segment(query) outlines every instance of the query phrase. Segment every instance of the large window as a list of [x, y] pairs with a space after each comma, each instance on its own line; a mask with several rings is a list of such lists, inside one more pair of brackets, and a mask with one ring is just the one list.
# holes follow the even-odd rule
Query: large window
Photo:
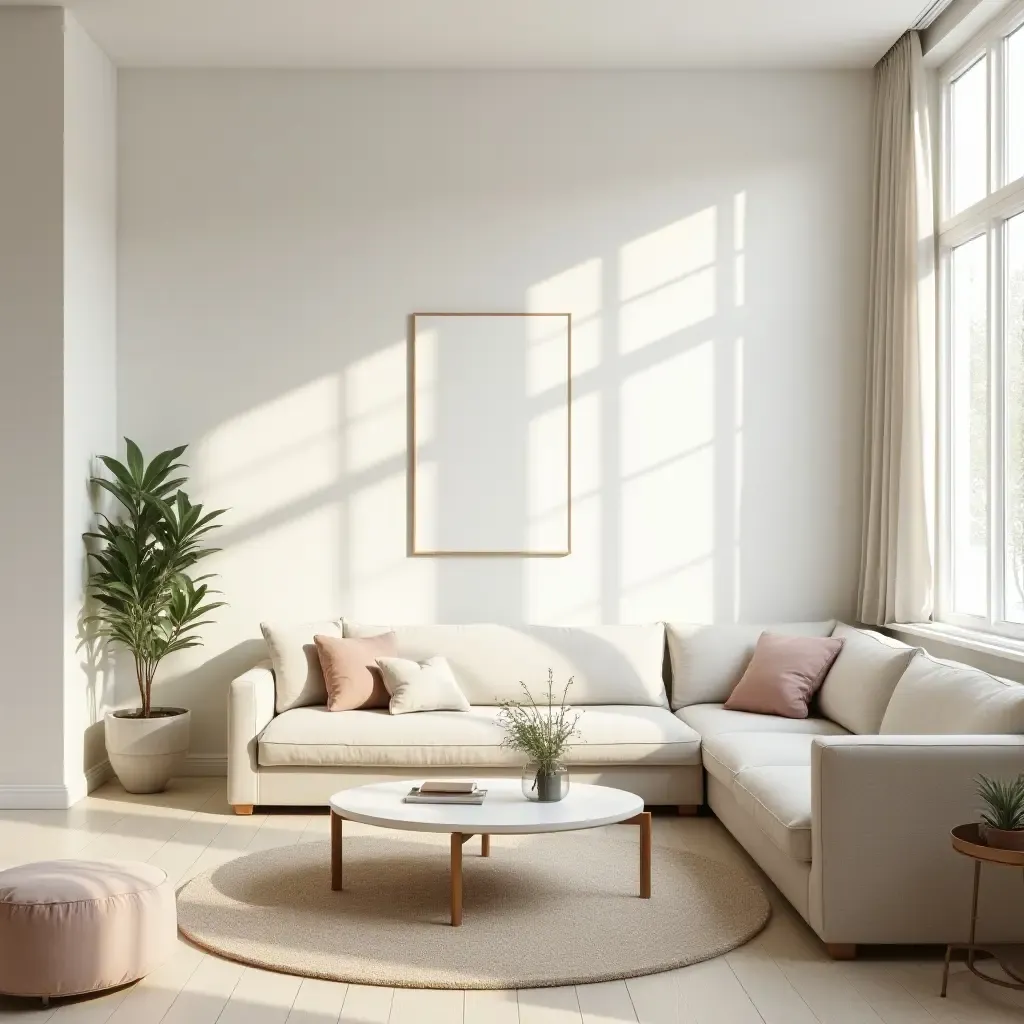
[[942, 162], [940, 208], [941, 426], [938, 619], [1024, 639], [1024, 3], [1019, 5], [943, 70]]

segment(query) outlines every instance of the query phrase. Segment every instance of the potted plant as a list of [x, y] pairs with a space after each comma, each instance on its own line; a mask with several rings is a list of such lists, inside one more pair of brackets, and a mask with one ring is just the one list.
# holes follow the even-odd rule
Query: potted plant
[[574, 680], [570, 677], [559, 703], [554, 702], [553, 671], [549, 668], [546, 701], [539, 704], [535, 701], [525, 683], [520, 682], [528, 702], [508, 701], [500, 702], [499, 722], [506, 732], [502, 745], [525, 753], [530, 760], [523, 769], [522, 784], [524, 795], [529, 799], [544, 802], [559, 801], [567, 795], [569, 787], [569, 774], [562, 760], [571, 739], [580, 735], [577, 726], [580, 716], [566, 705], [565, 700], [569, 688]]
[[987, 845], [1003, 849], [1024, 850], [1024, 773], [1007, 782], [982, 775], [978, 777], [978, 793], [986, 806], [981, 814], [980, 836]]
[[100, 514], [96, 531], [86, 535], [92, 567], [88, 585], [98, 609], [85, 619], [102, 639], [120, 644], [133, 658], [141, 703], [138, 708], [108, 712], [105, 721], [105, 738], [110, 763], [126, 791], [137, 793], [161, 792], [188, 748], [190, 711], [182, 708], [153, 706], [152, 686], [159, 663], [169, 654], [201, 645], [197, 631], [210, 621], [206, 616], [225, 602], [209, 600], [208, 575], [193, 578], [190, 573], [198, 561], [216, 549], [202, 547], [201, 538], [220, 525], [214, 521], [226, 510], [206, 512], [180, 489], [187, 479], [178, 472], [186, 467], [178, 461], [187, 445], [161, 452], [147, 464], [138, 445], [126, 437], [127, 463], [106, 456], [100, 459], [113, 478], [94, 478], [93, 483], [113, 495], [123, 510], [116, 520]]

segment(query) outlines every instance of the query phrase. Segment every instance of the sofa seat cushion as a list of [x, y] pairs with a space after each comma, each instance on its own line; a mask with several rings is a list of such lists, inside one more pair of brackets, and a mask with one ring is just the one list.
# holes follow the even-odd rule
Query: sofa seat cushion
[[763, 833], [782, 851], [794, 860], [810, 863], [812, 859], [811, 824], [811, 769], [809, 765], [749, 767], [735, 775], [732, 792], [739, 806], [748, 813]]
[[753, 768], [772, 767], [810, 767], [813, 734], [760, 733], [746, 732], [742, 733], [724, 734], [703, 740], [703, 764], [708, 773], [732, 789], [739, 774]]
[[726, 710], [722, 704], [698, 704], [677, 710], [676, 715], [705, 739], [721, 734], [737, 732], [762, 732], [820, 735], [847, 735], [847, 730], [835, 723], [821, 717], [809, 717], [805, 719], [790, 719], [777, 716], [730, 710]]
[[[500, 745], [504, 735], [496, 707], [473, 706], [468, 712], [430, 712], [392, 716], [385, 710], [359, 710], [329, 713], [325, 707], [297, 708], [273, 718], [258, 741], [258, 759], [261, 766], [394, 766], [411, 768], [455, 766], [505, 767], [523, 764], [523, 755]], [[580, 738], [570, 747], [566, 763], [585, 765], [618, 764], [700, 765], [700, 736], [666, 709], [641, 706], [597, 706], [578, 709]]]
[[668, 702], [663, 677], [665, 630], [662, 623], [565, 627], [528, 625], [512, 626], [486, 623], [459, 625], [371, 625], [344, 620], [345, 637], [366, 637], [394, 631], [398, 657], [421, 662], [432, 656], [443, 656], [449, 662], [458, 684], [472, 706], [495, 706], [504, 700], [524, 700], [523, 681], [538, 701], [546, 691], [549, 670], [553, 672], [555, 691], [560, 696], [570, 677], [574, 680], [566, 699], [575, 706], [635, 705], [668, 708]]

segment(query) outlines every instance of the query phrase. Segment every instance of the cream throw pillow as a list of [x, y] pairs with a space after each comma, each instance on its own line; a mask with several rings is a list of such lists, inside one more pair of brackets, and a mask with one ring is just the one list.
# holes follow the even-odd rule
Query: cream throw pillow
[[462, 692], [446, 659], [440, 656], [434, 656], [421, 663], [407, 659], [383, 657], [375, 660], [382, 673], [384, 684], [390, 695], [389, 711], [393, 715], [416, 712], [448, 710], [466, 712], [470, 710], [470, 704]]
[[885, 713], [879, 731], [881, 735], [919, 735], [1024, 734], [1024, 685], [1004, 680], [968, 666], [941, 661], [920, 650], [913, 658], [897, 685]]
[[843, 648], [819, 691], [818, 706], [822, 715], [855, 734], [877, 734], [896, 686], [908, 667], [917, 649], [874, 631], [855, 628], [839, 622], [831, 636], [844, 639]]
[[298, 624], [261, 623], [261, 630], [266, 641], [275, 677], [275, 711], [279, 714], [293, 708], [312, 705], [325, 705], [327, 701], [327, 690], [314, 638], [316, 634], [342, 638], [341, 619]]

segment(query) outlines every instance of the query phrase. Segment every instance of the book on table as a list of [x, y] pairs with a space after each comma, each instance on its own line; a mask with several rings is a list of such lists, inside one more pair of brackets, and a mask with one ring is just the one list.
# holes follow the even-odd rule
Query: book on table
[[[478, 805], [483, 803], [487, 790], [477, 787], [475, 782], [464, 783], [460, 779], [450, 783], [445, 780], [431, 780], [431, 782], [413, 786], [403, 801], [409, 803], [419, 803], [465, 805]], [[447, 786], [455, 786], [459, 788], [444, 788]]]
[[418, 788], [422, 794], [430, 793], [471, 794], [477, 790], [477, 784], [474, 780], [451, 779], [431, 779], [421, 783]]

